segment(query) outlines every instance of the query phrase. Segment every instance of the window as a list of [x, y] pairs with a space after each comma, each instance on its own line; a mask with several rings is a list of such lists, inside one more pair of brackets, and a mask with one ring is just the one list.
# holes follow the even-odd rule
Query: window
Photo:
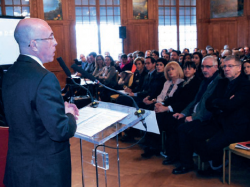
[[75, 0], [76, 24], [76, 32], [77, 50], [77, 54], [78, 58], [81, 53], [87, 55], [93, 51], [103, 55], [106, 51], [110, 52], [112, 57], [117, 58], [118, 54], [122, 52], [122, 41], [119, 37], [119, 26], [121, 25], [120, 18], [120, 0]]
[[19, 16], [30, 17], [30, 13], [29, 0], [0, 0], [0, 7], [1, 7], [0, 11], [0, 15], [17, 16]]
[[158, 9], [159, 21], [158, 31], [159, 41], [159, 50], [166, 48], [172, 48], [177, 49], [182, 51], [185, 48], [189, 48], [190, 52], [197, 46], [197, 37], [196, 14], [196, 0], [158, 0], [158, 5], [159, 5]]

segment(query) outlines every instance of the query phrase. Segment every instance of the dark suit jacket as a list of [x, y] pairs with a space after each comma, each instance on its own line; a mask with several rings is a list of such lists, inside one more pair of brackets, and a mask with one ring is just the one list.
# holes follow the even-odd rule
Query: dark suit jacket
[[9, 187], [16, 186], [39, 186], [67, 187], [71, 186], [71, 163], [69, 138], [73, 136], [76, 130], [76, 122], [72, 114], [65, 115], [64, 103], [61, 95], [60, 86], [58, 81], [54, 74], [45, 69], [33, 59], [27, 56], [20, 55], [17, 60], [4, 76], [3, 83], [3, 94], [4, 110], [9, 128], [9, 137], [7, 162], [6, 166], [4, 184]]
[[[211, 119], [212, 113], [207, 110], [205, 106], [205, 101], [206, 103], [207, 98], [211, 96], [214, 90], [217, 85], [219, 79], [221, 79], [220, 75], [217, 75], [207, 87], [206, 91], [204, 93], [199, 101], [199, 104], [196, 106], [196, 105], [198, 102], [198, 98], [197, 100], [200, 90], [201, 92], [202, 85], [205, 83], [204, 80], [202, 82], [200, 86], [199, 90], [194, 99], [181, 113], [185, 114], [187, 116], [192, 116], [193, 121], [194, 120], [198, 119], [197, 120], [203, 121]], [[193, 111], [195, 107], [196, 107], [196, 113], [193, 112]]]
[[160, 72], [162, 73], [156, 73], [152, 80], [151, 80], [148, 91], [149, 100], [151, 100], [157, 98], [158, 94], [159, 96], [163, 88], [164, 84], [166, 81], [164, 74], [164, 72]]
[[[242, 124], [250, 124], [250, 119], [249, 115], [250, 103], [249, 99], [250, 91], [250, 82], [245, 78], [243, 74], [233, 80], [235, 81], [232, 85], [230, 89], [226, 92], [229, 82], [227, 78], [219, 80], [218, 84], [213, 94], [208, 98], [206, 102], [206, 109], [213, 113], [213, 116], [216, 121], [222, 125], [223, 129], [227, 129], [230, 126], [234, 126], [236, 127]], [[232, 99], [229, 98], [234, 95]]]
[[136, 93], [142, 90], [143, 83], [146, 75], [147, 75], [147, 70], [144, 68], [143, 72], [140, 74], [138, 73], [140, 72], [136, 70], [134, 73], [133, 82], [130, 88], [134, 94], [135, 93]]
[[185, 82], [182, 82], [179, 84], [177, 89], [173, 95], [173, 96], [164, 101], [164, 105], [166, 106], [170, 106], [169, 105], [173, 108], [173, 112], [175, 113], [179, 113], [191, 102], [192, 102], [199, 89], [199, 88], [201, 81], [196, 75], [190, 82], [183, 87], [183, 83]]
[[137, 97], [145, 98], [145, 97], [149, 96], [150, 88], [153, 83], [154, 85], [154, 82], [156, 78], [157, 71], [155, 69], [154, 71], [151, 75], [149, 79], [148, 76], [150, 75], [146, 75], [144, 79], [143, 85], [142, 86], [142, 90], [139, 92], [137, 92]]

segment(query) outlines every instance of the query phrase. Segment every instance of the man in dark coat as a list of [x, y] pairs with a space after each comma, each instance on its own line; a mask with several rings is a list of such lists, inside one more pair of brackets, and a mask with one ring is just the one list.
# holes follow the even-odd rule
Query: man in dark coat
[[[177, 131], [179, 139], [179, 147], [175, 145], [175, 149], [172, 145], [172, 149], [173, 150], [169, 149], [168, 156], [163, 162], [164, 165], [174, 164], [179, 158], [182, 164], [185, 157], [185, 153], [183, 150], [180, 154], [178, 149], [184, 150], [188, 149], [189, 144], [182, 132], [183, 131], [189, 131], [190, 127], [192, 130], [192, 126], [195, 126], [203, 121], [210, 119], [212, 115], [212, 113], [206, 109], [205, 104], [207, 98], [211, 96], [217, 84], [219, 79], [221, 78], [218, 72], [218, 63], [216, 58], [212, 56], [208, 56], [203, 58], [201, 67], [204, 76], [204, 80], [202, 81], [198, 91], [193, 101], [186, 106], [186, 108], [179, 113], [175, 113], [172, 119], [167, 122], [170, 123], [174, 123], [170, 127], [174, 125], [176, 126]], [[182, 166], [177, 169], [182, 171], [179, 172], [187, 172], [193, 167], [189, 166]]]
[[[219, 80], [217, 85], [213, 93], [206, 101], [206, 109], [212, 113], [212, 119], [204, 121], [199, 124], [194, 125], [187, 131], [183, 131], [180, 135], [186, 136], [186, 147], [182, 146], [181, 152], [183, 168], [180, 167], [173, 170], [173, 174], [179, 174], [187, 172], [189, 167], [193, 164], [192, 154], [194, 149], [198, 153], [203, 161], [209, 161], [211, 167], [210, 171], [221, 169], [223, 149], [225, 147], [232, 143], [249, 140], [250, 125], [249, 112], [249, 108], [250, 82], [243, 76], [241, 74], [241, 61], [234, 56], [227, 56], [224, 61], [223, 69], [226, 78]], [[205, 175], [208, 172], [201, 172]]]
[[50, 27], [45, 21], [39, 19], [31, 18], [21, 20], [18, 24], [15, 30], [14, 35], [20, 50], [20, 55], [17, 60], [4, 76], [3, 83], [3, 96], [4, 110], [9, 128], [9, 137], [7, 161], [4, 180], [4, 184], [8, 187], [16, 186], [21, 187], [35, 186], [38, 187], [50, 186], [57, 187], [71, 187], [71, 162], [69, 138], [73, 136], [76, 130], [76, 115], [78, 115], [78, 110], [75, 105], [64, 102], [61, 95], [59, 82], [54, 74], [45, 69], [43, 64], [53, 61], [57, 43]]
[[[213, 118], [207, 122], [205, 122], [198, 127], [193, 130], [188, 136], [192, 141], [194, 145], [194, 148], [201, 157], [202, 161], [209, 161], [211, 167], [208, 171], [212, 172], [222, 168], [222, 161], [223, 149], [232, 143], [240, 142], [249, 140], [250, 126], [250, 119], [249, 115], [250, 109], [249, 97], [250, 93], [250, 83], [241, 73], [241, 60], [234, 56], [227, 56], [224, 61], [223, 69], [226, 78], [219, 81], [217, 86], [213, 94], [207, 99], [206, 104], [206, 108], [213, 113]], [[208, 172], [201, 172], [201, 174], [208, 174]]]

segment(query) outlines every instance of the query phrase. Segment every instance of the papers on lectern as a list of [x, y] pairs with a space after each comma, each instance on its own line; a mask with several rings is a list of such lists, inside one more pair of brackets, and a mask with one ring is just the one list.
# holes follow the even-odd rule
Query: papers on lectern
[[79, 118], [77, 121], [77, 127], [76, 134], [80, 134], [85, 135], [91, 137], [100, 132], [111, 125], [121, 120], [127, 116], [128, 115], [127, 113], [115, 111], [103, 108], [96, 108], [86, 107], [79, 110]]

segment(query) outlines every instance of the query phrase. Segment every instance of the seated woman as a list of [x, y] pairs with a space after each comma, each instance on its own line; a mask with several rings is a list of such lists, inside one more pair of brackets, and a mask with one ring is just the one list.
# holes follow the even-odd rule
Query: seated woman
[[178, 125], [171, 125], [176, 123], [171, 122], [176, 119], [171, 116], [176, 112], [180, 112], [194, 99], [196, 94], [198, 91], [201, 81], [195, 74], [196, 72], [196, 66], [194, 62], [189, 61], [184, 64], [184, 81], [179, 84], [177, 89], [171, 97], [167, 97], [163, 102], [159, 102], [155, 104], [156, 117], [161, 135], [164, 130], [167, 136], [166, 143], [166, 152], [168, 156], [167, 160], [163, 161], [163, 165], [166, 162], [176, 160], [178, 159], [178, 140], [177, 129]]
[[[105, 63], [106, 65], [103, 70], [103, 73], [97, 77], [98, 80], [105, 85], [109, 87], [114, 88], [117, 84], [117, 76], [113, 58], [110, 56], [106, 56], [105, 59]], [[100, 97], [102, 101], [110, 101], [110, 95], [112, 94], [111, 91], [110, 91], [105, 88], [101, 87], [102, 88], [99, 88], [100, 93]]]
[[[147, 98], [144, 99], [145, 104], [149, 105], [149, 109], [154, 109], [154, 103], [157, 102], [162, 103], [163, 106], [163, 102], [169, 98], [171, 98], [177, 89], [179, 84], [185, 80], [181, 79], [184, 77], [182, 69], [178, 63], [173, 61], [171, 61], [164, 67], [161, 66], [160, 62], [158, 62], [158, 66], [155, 67], [161, 69], [162, 68], [164, 71], [165, 77], [167, 80], [164, 84], [164, 86], [160, 94], [156, 97], [151, 100]], [[160, 150], [161, 136], [151, 133], [147, 133], [147, 137], [145, 143], [146, 141], [147, 146], [144, 150], [144, 152], [141, 156], [145, 158], [149, 158], [150, 157], [154, 154], [158, 154]]]
[[196, 67], [196, 71], [195, 75], [202, 80], [204, 77], [204, 76], [201, 69], [201, 64], [203, 56], [202, 55], [200, 52], [194, 52], [193, 54], [192, 61], [195, 63]]
[[248, 80], [250, 80], [250, 59], [246, 59], [248, 60], [244, 60], [242, 66], [244, 68], [242, 68]]
[[95, 61], [95, 69], [92, 75], [97, 78], [99, 75], [103, 74], [105, 64], [104, 63], [104, 59], [102, 55], [97, 55]]
[[163, 63], [159, 61], [159, 63], [157, 60], [156, 69], [159, 71], [164, 71], [165, 77], [167, 81], [165, 83], [160, 95], [157, 96], [157, 100], [156, 98], [151, 96], [151, 100], [149, 100], [150, 98], [150, 96], [146, 97], [143, 101], [146, 105], [150, 105], [149, 108], [153, 110], [154, 108], [154, 103], [157, 102], [163, 102], [166, 98], [171, 97], [177, 88], [177, 85], [183, 81], [183, 72], [179, 64], [178, 63], [173, 61], [168, 63], [165, 67]]
[[187, 61], [191, 61], [192, 57], [192, 54], [188, 53], [184, 53], [184, 55], [181, 63], [183, 68], [184, 66]]

